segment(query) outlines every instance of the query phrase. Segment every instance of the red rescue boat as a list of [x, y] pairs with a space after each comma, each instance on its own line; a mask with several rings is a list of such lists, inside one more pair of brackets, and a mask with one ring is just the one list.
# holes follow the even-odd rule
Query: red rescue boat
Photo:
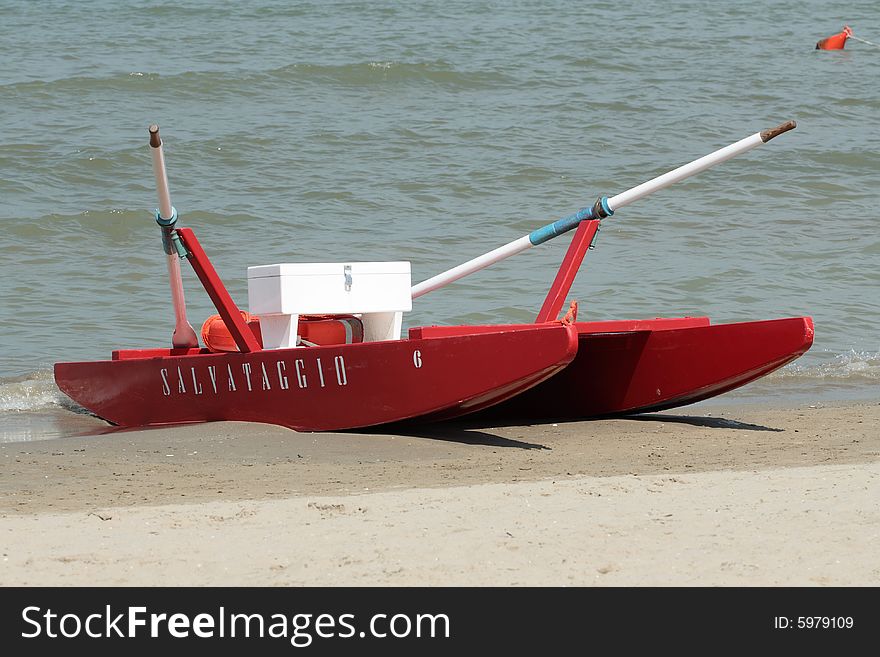
[[[579, 345], [576, 359], [557, 375], [519, 396], [514, 403], [501, 404], [487, 412], [490, 416], [527, 419], [570, 418], [588, 418], [658, 411], [694, 403], [737, 388], [766, 375], [803, 355], [812, 345], [814, 334], [812, 317], [802, 317], [713, 325], [707, 317], [642, 320], [576, 322]], [[577, 230], [537, 319], [540, 323], [557, 316], [584, 257], [598, 230], [598, 221], [582, 223]], [[453, 335], [449, 328], [436, 327], [419, 335]], [[573, 303], [566, 319], [573, 322], [577, 316], [577, 304]]]
[[[658, 411], [694, 403], [745, 385], [796, 359], [811, 347], [814, 332], [811, 318], [807, 317], [713, 325], [706, 317], [600, 322], [578, 322], [574, 324], [578, 334], [578, 352], [573, 362], [550, 378], [512, 399], [479, 413], [484, 418], [536, 421], [554, 419], [593, 418]], [[474, 327], [430, 327], [412, 330], [410, 335], [429, 336], [455, 335], [458, 328], [468, 334]]]
[[[482, 412], [494, 418], [539, 420], [566, 417], [593, 417], [667, 409], [720, 394], [764, 375], [803, 354], [812, 345], [813, 327], [810, 317], [711, 326], [708, 317], [578, 323], [576, 302], [562, 320], [557, 320], [578, 269], [603, 220], [627, 204], [753, 148], [796, 126], [790, 122], [751, 136], [610, 198], [601, 196], [594, 205], [410, 288], [409, 263], [296, 263], [251, 267], [248, 273], [250, 314], [239, 311], [191, 229], [176, 227], [177, 214], [170, 202], [158, 127], [151, 126], [151, 144], [160, 204], [155, 217], [162, 231], [175, 314], [172, 348], [114, 351], [111, 360], [55, 364], [55, 379], [60, 389], [83, 407], [115, 425], [139, 426], [226, 420], [265, 422], [310, 431], [351, 429], [404, 421], [429, 422]], [[418, 327], [401, 340], [401, 317], [417, 297], [577, 227], [577, 231], [534, 325]], [[218, 311], [202, 328], [203, 346], [187, 321], [179, 261], [187, 259]]]
[[[418, 339], [372, 341], [265, 349], [259, 324], [237, 308], [191, 228], [175, 228], [175, 238], [216, 307], [238, 351], [229, 352], [210, 317], [203, 335], [213, 328], [213, 341], [221, 343], [218, 350], [183, 345], [172, 349], [114, 350], [111, 360], [54, 364], [54, 376], [58, 387], [74, 401], [112, 424], [129, 427], [226, 420], [248, 421], [275, 424], [306, 432], [369, 427], [423, 416], [452, 417], [478, 410], [512, 397], [558, 372], [572, 361], [578, 348], [577, 330], [568, 322], [508, 326], [496, 331]], [[334, 334], [315, 330], [326, 325], [328, 317], [314, 318], [310, 337]], [[176, 335], [190, 332], [177, 329]]]
[[224, 420], [249, 421], [276, 424], [302, 431], [340, 430], [389, 423], [444, 412], [451, 416], [472, 412], [516, 395], [559, 371], [572, 361], [579, 345], [575, 327], [557, 323], [506, 327], [496, 332], [354, 344], [251, 351], [246, 353], [212, 353], [205, 349], [116, 351], [113, 360], [55, 364], [55, 379], [60, 389], [81, 405], [112, 424], [129, 427]]

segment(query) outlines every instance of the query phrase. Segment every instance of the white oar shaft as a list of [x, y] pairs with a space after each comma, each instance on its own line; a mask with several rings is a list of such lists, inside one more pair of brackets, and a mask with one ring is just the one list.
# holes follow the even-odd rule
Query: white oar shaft
[[411, 288], [411, 294], [414, 299], [434, 290], [449, 284], [463, 277], [487, 267], [499, 261], [517, 254], [533, 246], [527, 235], [505, 245], [446, 271], [416, 285]]
[[171, 202], [162, 144], [157, 124], [149, 127], [153, 170], [156, 182], [159, 206], [158, 217], [163, 236], [163, 243], [166, 253], [167, 264], [175, 321], [175, 326], [172, 336], [172, 346], [176, 348], [198, 347], [198, 338], [187, 319], [184, 291], [178, 255], [172, 244], [176, 214]]
[[570, 230], [586, 219], [598, 219], [609, 215], [617, 209], [752, 149], [795, 127], [795, 121], [788, 121], [774, 128], [757, 133], [675, 169], [613, 197], [600, 199], [592, 209], [586, 208], [575, 214], [543, 227], [529, 234], [411, 287], [412, 298], [418, 297], [456, 281], [461, 278], [521, 252]]
[[757, 133], [741, 140], [641, 184], [608, 199], [608, 204], [612, 210], [616, 210], [640, 199], [750, 150], [764, 143], [761, 137], [761, 133]]
[[162, 145], [160, 140], [158, 147], [151, 147], [151, 151], [153, 164], [153, 170], [156, 182], [156, 186], [159, 205], [159, 212], [162, 219], [170, 219], [173, 211], [170, 195]]

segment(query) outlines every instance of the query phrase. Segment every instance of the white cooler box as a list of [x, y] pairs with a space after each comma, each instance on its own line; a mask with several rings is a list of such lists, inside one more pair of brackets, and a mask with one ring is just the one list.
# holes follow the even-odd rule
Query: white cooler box
[[387, 262], [315, 263], [287, 263], [248, 267], [248, 292], [250, 313], [259, 316], [264, 348], [269, 349], [296, 347], [298, 315], [303, 314], [359, 314], [364, 325], [364, 341], [400, 339], [403, 314], [412, 309], [411, 284], [411, 267], [408, 261]]

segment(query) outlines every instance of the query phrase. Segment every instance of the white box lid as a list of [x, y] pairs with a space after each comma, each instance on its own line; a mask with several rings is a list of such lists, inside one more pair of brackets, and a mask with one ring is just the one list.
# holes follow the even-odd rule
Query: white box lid
[[347, 262], [325, 263], [282, 263], [248, 267], [247, 275], [248, 279], [264, 278], [288, 276], [312, 276], [329, 275], [334, 276], [344, 274], [344, 267], [351, 267], [351, 275], [378, 274], [411, 274], [411, 263], [407, 261], [389, 261], [387, 262]]

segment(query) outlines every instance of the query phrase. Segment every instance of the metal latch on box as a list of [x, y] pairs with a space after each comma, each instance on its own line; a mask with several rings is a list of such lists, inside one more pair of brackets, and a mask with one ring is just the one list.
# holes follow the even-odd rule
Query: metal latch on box
[[352, 285], [352, 269], [351, 265], [344, 265], [344, 272], [345, 290], [350, 292]]

